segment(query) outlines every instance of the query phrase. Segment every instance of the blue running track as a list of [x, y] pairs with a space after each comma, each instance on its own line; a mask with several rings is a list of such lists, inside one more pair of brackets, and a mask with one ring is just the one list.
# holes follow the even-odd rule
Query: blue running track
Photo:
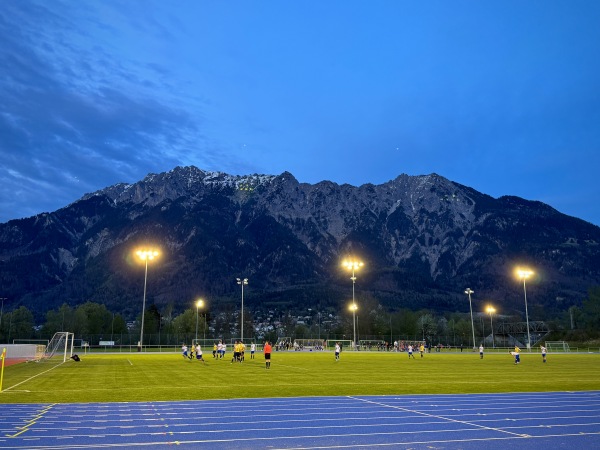
[[0, 449], [71, 449], [122, 448], [163, 449], [168, 447], [190, 449], [340, 449], [344, 448], [457, 449], [600, 449], [600, 391], [582, 392], [447, 395], [320, 397], [169, 402], [58, 404], [0, 404]]

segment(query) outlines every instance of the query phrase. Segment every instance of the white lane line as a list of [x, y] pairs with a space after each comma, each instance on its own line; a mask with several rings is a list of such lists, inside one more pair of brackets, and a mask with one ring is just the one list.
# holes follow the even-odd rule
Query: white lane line
[[[400, 423], [409, 431], [388, 431], [389, 428], [397, 428], [400, 422], [388, 423], [376, 423], [365, 425], [352, 425], [354, 432], [346, 435], [335, 433], [336, 429], [348, 429], [349, 425], [345, 423], [338, 425], [320, 426], [319, 430], [328, 434], [303, 436], [311, 438], [349, 436], [392, 436], [411, 435], [417, 433], [425, 435], [432, 435], [442, 433], [473, 432], [493, 430], [492, 428], [487, 427], [447, 429], [440, 429], [424, 430], [411, 428], [411, 425], [438, 425], [449, 422], [440, 418], [434, 422]], [[168, 433], [172, 435], [195, 435], [195, 434], [216, 436], [226, 434], [234, 433], [240, 429], [238, 427], [207, 430], [203, 429], [197, 429], [188, 431], [184, 430]], [[562, 428], [567, 427], [571, 429], [575, 427], [598, 427], [599, 422], [587, 423], [556, 424], [547, 426], [542, 425], [509, 427], [514, 430], [523, 429]], [[164, 435], [164, 432], [156, 432], [142, 431], [135, 433], [116, 433], [108, 431], [99, 435], [105, 437], [118, 436], [141, 436]], [[269, 431], [314, 430], [314, 424], [302, 426], [270, 427]], [[258, 432], [265, 431], [265, 426], [255, 428], [245, 428], [245, 432]], [[89, 432], [78, 434], [70, 433], [71, 437], [78, 438], [90, 436]], [[540, 436], [531, 436], [523, 434], [506, 432], [511, 436], [522, 437], [542, 437]], [[38, 435], [38, 438], [52, 439], [53, 435]], [[597, 434], [598, 432], [594, 430], [590, 432], [581, 432], [578, 434]], [[81, 431], [89, 431], [90, 428], [83, 427]], [[375, 432], [370, 432], [366, 429], [375, 429]], [[281, 436], [290, 439], [295, 436]], [[183, 425], [186, 429], [190, 429], [189, 425]], [[466, 425], [463, 421], [458, 425]], [[366, 430], [359, 433], [359, 429]], [[39, 432], [48, 430], [36, 430]], [[98, 433], [91, 436], [98, 436]]]
[[[256, 441], [262, 441], [282, 439], [297, 439], [314, 438], [314, 436], [298, 436], [296, 437], [262, 438], [256, 439], [234, 439], [212, 440], [170, 440], [147, 442], [148, 441], [140, 442], [80, 444], [71, 444], [67, 447], [60, 445], [45, 445], [27, 446], [28, 450], [44, 449], [51, 450], [113, 448], [152, 447], [154, 446], [202, 444], [237, 442], [246, 443]], [[524, 437], [516, 436], [505, 437], [486, 439], [475, 438], [471, 439], [462, 439], [430, 440], [389, 442], [383, 443], [354, 444], [323, 446], [313, 446], [283, 447], [280, 449], [276, 447], [268, 447], [274, 450], [285, 450], [316, 449], [364, 448], [387, 447], [406, 447], [412, 445], [451, 444], [471, 442], [508, 441], [520, 440]], [[558, 437], [578, 437], [595, 435], [599, 435], [600, 433], [570, 433], [556, 435], [534, 436], [527, 439], [542, 439]], [[26, 448], [21, 446], [3, 447], [9, 449], [21, 449]], [[342, 435], [338, 437], [346, 437]]]
[[[179, 436], [200, 434], [206, 437], [206, 433], [201, 433], [194, 431], [174, 433], [170, 433], [168, 436], [163, 433], [139, 433], [133, 435], [138, 437], [163, 435], [171, 438], [162, 442], [164, 444], [168, 444], [173, 442], [184, 443], [247, 443], [251, 442], [258, 443], [276, 442], [282, 440], [290, 441], [297, 440], [301, 442], [308, 439], [312, 441], [319, 439], [348, 439], [364, 437], [369, 438], [377, 437], [396, 438], [403, 436], [409, 437], [414, 436], [414, 431], [405, 431], [378, 433], [360, 433], [310, 434], [269, 437], [262, 437], [258, 436], [245, 438], [238, 438], [216, 437], [212, 439], [195, 439], [191, 436], [185, 440], [177, 437]], [[146, 445], [146, 442], [126, 442], [118, 444], [114, 443], [97, 443], [98, 446], [123, 446]], [[79, 436], [80, 437], [102, 439], [108, 439], [123, 436], [122, 434], [112, 434], [100, 435], [88, 434]], [[420, 436], [438, 435], [447, 433], [446, 429], [420, 432]], [[452, 433], [458, 433], [463, 434], [468, 431], [475, 432], [482, 432], [485, 430], [474, 430], [473, 428], [452, 430]], [[454, 441], [462, 442], [472, 440], [488, 440], [481, 438], [474, 438], [470, 439], [446, 439], [451, 442]], [[511, 437], [495, 438], [493, 439], [509, 439], [518, 438], [523, 439], [523, 436], [513, 435]], [[40, 440], [45, 438], [42, 436], [28, 440]], [[366, 447], [374, 444], [365, 444], [359, 446]], [[51, 443], [46, 448], [53, 448]], [[425, 443], [434, 441], [424, 440]], [[446, 441], [444, 438], [439, 441]], [[72, 448], [80, 448], [76, 446]]]
[[[325, 446], [295, 447], [289, 447], [281, 448], [271, 447], [271, 450], [321, 450], [346, 448], [363, 448], [386, 447], [401, 447], [403, 448], [415, 445], [450, 444], [473, 442], [506, 441], [520, 440], [525, 438], [518, 436], [500, 437], [487, 439], [475, 438], [471, 439], [443, 440], [421, 441], [410, 441], [390, 442], [382, 443], [356, 444]], [[577, 433], [572, 434], [537, 436], [529, 437], [526, 439], [542, 439], [547, 437], [552, 438], [559, 437], [579, 437], [600, 434], [598, 433], [587, 433], [585, 434]], [[179, 444], [187, 444], [187, 441], [180, 441]]]
[[499, 410], [503, 412], [506, 411], [534, 410], [553, 409], [566, 409], [570, 411], [575, 407], [587, 407], [600, 405], [600, 401], [588, 402], [577, 402], [571, 401], [567, 403], [557, 402], [555, 404], [547, 403], [542, 404], [530, 402], [523, 406], [515, 406], [514, 402], [508, 403], [495, 402], [492, 404], [454, 404], [450, 405], [410, 402], [410, 404], [418, 405], [424, 410], [429, 408], [436, 410], [469, 412], [473, 410], [478, 411], [482, 410], [489, 411]]
[[437, 415], [426, 413], [405, 408], [397, 406], [391, 406], [387, 404], [383, 403], [376, 402], [351, 396], [347, 397], [363, 402], [378, 405], [382, 407], [396, 409], [402, 411], [409, 412], [420, 415], [447, 421], [471, 426], [487, 430], [494, 431], [511, 435], [519, 437], [530, 437], [527, 435], [515, 433], [500, 429], [486, 426], [466, 421], [459, 420]]
[[[383, 425], [393, 426], [395, 421], [402, 420], [403, 424], [407, 426], [411, 424], [422, 424], [415, 418], [423, 416], [413, 414], [409, 416], [403, 411], [399, 411], [394, 408], [387, 408], [384, 412], [377, 415], [378, 424]], [[520, 417], [513, 419], [508, 418], [498, 412], [493, 414], [479, 415], [470, 414], [461, 418], [464, 423], [471, 420], [475, 423], [483, 424], [490, 423], [503, 423], [521, 421]], [[276, 420], [260, 420], [260, 424], [280, 424], [282, 420], [297, 427], [302, 427], [307, 423], [314, 423], [314, 420], [305, 414], [287, 414], [285, 419], [280, 418]], [[536, 414], [528, 418], [529, 422], [543, 422], [547, 423], [552, 420], [561, 419], [597, 419], [597, 411], [589, 411], [596, 414], [584, 415], [576, 415], [572, 414], [556, 416], [556, 415], [540, 417]], [[367, 427], [373, 419], [363, 416], [365, 412], [374, 411], [371, 407], [366, 410], [362, 408], [363, 412], [353, 412], [346, 415], [345, 423], [352, 423], [356, 426]], [[84, 429], [103, 429], [126, 428], [122, 420], [116, 419], [109, 421], [96, 421], [107, 424], [102, 427], [90, 427], [87, 422], [78, 421]], [[142, 428], [163, 428], [164, 424], [154, 424], [159, 420], [155, 418], [143, 418], [135, 421]], [[230, 425], [255, 425], [258, 420], [247, 420], [247, 416], [239, 415], [230, 417], [231, 421]], [[180, 427], [188, 426], [189, 417], [183, 416], [169, 418], [169, 426]], [[327, 417], [319, 417], [320, 427], [329, 427], [328, 423], [339, 421], [340, 413]], [[43, 427], [49, 430], [59, 426], [63, 427], [65, 422], [50, 421], [44, 420]], [[223, 421], [215, 422], [212, 416], [206, 421], [202, 420], [202, 428], [218, 425], [227, 425]], [[453, 416], [445, 416], [443, 420], [431, 423], [443, 423]], [[503, 429], [510, 428], [515, 429], [515, 427], [502, 426]], [[73, 426], [70, 430], [77, 430]], [[303, 419], [293, 418], [299, 416]], [[205, 416], [195, 416], [200, 418]], [[134, 428], [130, 424], [129, 428]]]

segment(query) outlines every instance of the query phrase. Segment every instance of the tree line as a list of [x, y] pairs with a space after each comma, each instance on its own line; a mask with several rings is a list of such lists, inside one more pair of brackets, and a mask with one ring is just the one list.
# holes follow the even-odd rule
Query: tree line
[[[57, 331], [71, 331], [78, 339], [94, 336], [98, 339], [109, 340], [114, 336], [139, 336], [141, 320], [141, 314], [129, 325], [121, 314], [109, 311], [105, 305], [92, 302], [87, 302], [74, 308], [65, 303], [58, 308], [47, 312], [44, 323], [36, 325], [33, 313], [25, 306], [0, 313], [0, 342], [11, 343], [17, 340], [49, 340]], [[435, 345], [442, 336], [447, 340], [452, 337], [451, 345], [468, 344], [473, 331], [469, 315], [462, 312], [438, 314], [430, 310], [414, 310], [404, 309], [390, 312], [373, 298], [362, 299], [356, 318], [359, 339], [373, 337], [391, 341], [397, 336], [408, 336], [421, 337]], [[226, 305], [224, 311], [199, 314], [195, 308], [189, 308], [177, 315], [173, 314], [173, 305], [168, 305], [161, 312], [156, 305], [150, 304], [144, 314], [144, 334], [152, 345], [151, 336], [194, 336], [197, 332], [200, 337], [214, 338], [239, 336], [239, 314], [232, 305]], [[330, 306], [322, 311], [312, 310], [312, 314], [300, 323], [295, 319], [300, 315], [290, 309], [276, 317], [281, 328], [259, 333], [255, 329], [255, 317], [262, 315], [249, 309], [245, 314], [245, 337], [274, 340], [280, 335], [297, 338], [340, 338], [352, 339], [353, 329], [352, 314], [347, 311], [340, 312]], [[563, 340], [584, 342], [600, 338], [600, 285], [589, 289], [588, 296], [580, 306], [572, 306], [547, 322], [552, 332], [551, 340]], [[478, 313], [474, 325], [476, 337], [483, 336], [490, 333], [489, 317]], [[522, 321], [522, 317], [508, 316], [494, 318], [495, 321]]]

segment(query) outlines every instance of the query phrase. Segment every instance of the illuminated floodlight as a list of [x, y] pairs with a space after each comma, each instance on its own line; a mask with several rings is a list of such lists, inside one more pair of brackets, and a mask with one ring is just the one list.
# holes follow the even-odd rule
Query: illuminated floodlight
[[144, 291], [143, 292], [143, 303], [141, 325], [140, 337], [140, 341], [138, 345], [138, 349], [141, 350], [143, 343], [144, 324], [146, 295], [147, 281], [148, 265], [148, 261], [152, 261], [159, 256], [159, 252], [154, 249], [141, 249], [136, 251], [136, 254], [145, 264]]

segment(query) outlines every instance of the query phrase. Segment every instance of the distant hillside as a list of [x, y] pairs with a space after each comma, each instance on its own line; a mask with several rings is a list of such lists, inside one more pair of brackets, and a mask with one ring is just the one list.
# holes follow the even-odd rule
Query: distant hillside
[[580, 302], [590, 286], [600, 284], [600, 227], [560, 213], [545, 204], [507, 196], [496, 199], [434, 174], [425, 176], [401, 175], [388, 183], [355, 187], [325, 181], [314, 185], [298, 182], [291, 174], [235, 176], [179, 166], [170, 172], [150, 175], [135, 184], [118, 184], [91, 194], [55, 212], [0, 224], [0, 274], [2, 293], [13, 306], [24, 305], [40, 314], [65, 302], [73, 306], [91, 300], [132, 318], [140, 311], [144, 269], [133, 257], [135, 247], [151, 244], [161, 248], [162, 256], [148, 268], [148, 301], [162, 308], [171, 303], [177, 311], [187, 308], [198, 294], [210, 298], [213, 309], [238, 303], [240, 292], [235, 277], [247, 277], [251, 280], [246, 293], [248, 305], [304, 310], [317, 305], [340, 308], [352, 297], [350, 276], [339, 264], [348, 254], [361, 258], [365, 265], [356, 278], [357, 297], [377, 301], [387, 308], [430, 308], [443, 311], [468, 310], [464, 288], [473, 288], [477, 300], [490, 299], [507, 313], [522, 312], [522, 286], [511, 274], [517, 264], [530, 265], [537, 273], [528, 285], [530, 307], [537, 320]]

